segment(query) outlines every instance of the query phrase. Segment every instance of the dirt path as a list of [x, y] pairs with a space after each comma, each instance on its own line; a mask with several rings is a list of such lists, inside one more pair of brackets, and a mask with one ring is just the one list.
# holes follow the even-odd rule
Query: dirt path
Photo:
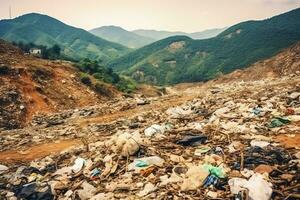
[[187, 101], [191, 100], [197, 96], [195, 95], [187, 95], [185, 96], [176, 96], [161, 98], [160, 100], [153, 102], [150, 104], [142, 106], [139, 106], [135, 108], [123, 111], [120, 111], [113, 113], [85, 119], [81, 119], [76, 122], [82, 127], [89, 125], [87, 124], [96, 123], [108, 123], [112, 122], [121, 118], [127, 118], [132, 117], [135, 115], [153, 110], [159, 111], [163, 111], [169, 108], [170, 107], [180, 105]]
[[[123, 111], [118, 111], [113, 113], [101, 115], [100, 116], [82, 119], [76, 119], [72, 122], [80, 125], [80, 127], [84, 127], [92, 123], [110, 123], [115, 121], [121, 118], [129, 118], [134, 116], [134, 115], [153, 110], [158, 111], [164, 111], [170, 107], [179, 105], [183, 103], [196, 97], [200, 93], [196, 92], [191, 94], [185, 95], [172, 95], [164, 96], [159, 99], [155, 101], [151, 102], [151, 104], [135, 107], [135, 108]], [[0, 152], [0, 163], [10, 163], [29, 162], [35, 159], [42, 158], [54, 153], [58, 153], [70, 147], [80, 144], [82, 142], [79, 140], [62, 140], [64, 141], [49, 142], [45, 141], [45, 143], [32, 146], [27, 146], [23, 147], [24, 151], [12, 150]]]
[[29, 146], [27, 150], [23, 151], [12, 150], [0, 152], [0, 163], [6, 164], [7, 163], [12, 163], [29, 162], [36, 159], [40, 159], [51, 154], [59, 153], [60, 152], [72, 146], [78, 145], [83, 143], [79, 140], [61, 140], [63, 141], [58, 141], [50, 143], [41, 144], [34, 146], [30, 147]]

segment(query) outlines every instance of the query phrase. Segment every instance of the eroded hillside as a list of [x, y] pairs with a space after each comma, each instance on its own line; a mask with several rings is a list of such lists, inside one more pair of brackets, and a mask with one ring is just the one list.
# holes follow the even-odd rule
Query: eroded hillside
[[[0, 127], [11, 128], [19, 128], [31, 121], [34, 116], [38, 114], [44, 114], [61, 111], [67, 109], [72, 109], [89, 105], [93, 105], [107, 99], [108, 97], [98, 94], [85, 85], [81, 83], [79, 76], [79, 71], [70, 63], [62, 61], [52, 61], [39, 59], [25, 54], [18, 49], [6, 42], [0, 40], [0, 102], [1, 106], [0, 115]], [[113, 87], [107, 86], [108, 91], [110, 91], [110, 98], [119, 94]]]

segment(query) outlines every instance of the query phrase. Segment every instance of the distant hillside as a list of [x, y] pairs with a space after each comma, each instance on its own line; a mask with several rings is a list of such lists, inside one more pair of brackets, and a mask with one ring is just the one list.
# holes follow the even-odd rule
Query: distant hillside
[[154, 39], [142, 36], [126, 30], [120, 27], [114, 26], [105, 26], [101, 27], [90, 30], [91, 33], [95, 35], [110, 41], [114, 42], [119, 43], [130, 48], [139, 48], [155, 41]]
[[116, 58], [128, 52], [128, 48], [116, 43], [110, 42], [95, 36], [87, 31], [67, 25], [51, 17], [44, 15], [34, 13], [21, 16], [11, 20], [0, 20], [0, 38], [9, 41], [22, 42], [27, 43], [31, 42], [37, 44], [51, 46], [57, 43], [63, 50], [63, 54], [68, 57], [79, 59], [86, 57], [92, 59], [100, 59], [106, 62], [114, 58]]
[[183, 82], [205, 81], [216, 77], [222, 74], [231, 72], [237, 69], [244, 68], [260, 60], [271, 57], [281, 50], [290, 46], [300, 40], [300, 9], [296, 9], [286, 13], [272, 18], [260, 21], [249, 21], [238, 24], [229, 28], [214, 38], [202, 40], [196, 40], [186, 37], [173, 37], [158, 41], [128, 54], [111, 62], [110, 66], [128, 75], [141, 82], [145, 82], [157, 84], [171, 84]]
[[255, 63], [249, 67], [245, 69], [240, 70], [236, 70], [233, 72], [220, 77], [212, 81], [215, 83], [219, 83], [239, 81], [251, 81], [262, 80], [268, 78], [277, 78], [283, 76], [294, 74], [299, 74], [300, 70], [300, 42], [288, 48], [283, 50], [279, 53], [272, 57]]
[[193, 39], [206, 39], [214, 37], [221, 33], [227, 29], [227, 27], [223, 28], [210, 29], [199, 32], [196, 32], [188, 34], [187, 36], [191, 37]]
[[190, 33], [182, 32], [175, 32], [165, 31], [149, 30], [145, 30], [141, 29], [132, 31], [132, 32], [137, 34], [143, 36], [147, 37], [152, 38], [157, 41], [158, 40], [164, 39], [168, 37], [177, 36], [187, 36], [192, 38], [193, 39], [204, 39], [211, 38], [216, 36], [225, 30], [227, 29], [225, 28], [221, 28], [217, 29], [211, 29], [199, 32]]

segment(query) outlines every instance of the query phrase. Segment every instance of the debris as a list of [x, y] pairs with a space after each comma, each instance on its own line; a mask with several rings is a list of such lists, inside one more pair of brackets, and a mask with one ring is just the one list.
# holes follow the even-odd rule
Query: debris
[[137, 106], [138, 105], [143, 105], [150, 104], [150, 101], [147, 99], [136, 99]]
[[82, 189], [77, 191], [78, 195], [81, 198], [79, 199], [85, 200], [89, 199], [93, 197], [97, 191], [95, 187], [88, 183], [87, 182], [83, 182], [81, 185]]
[[215, 176], [219, 178], [225, 178], [226, 176], [226, 174], [225, 169], [220, 166], [218, 167], [213, 166], [209, 164], [205, 164], [201, 167], [206, 170], [209, 171], [210, 174]]
[[156, 167], [154, 166], [153, 166], [143, 169], [140, 170], [140, 174], [145, 177], [147, 177], [156, 170]]
[[217, 192], [209, 191], [206, 193], [207, 196], [215, 199], [218, 198], [218, 193]]
[[258, 166], [253, 170], [257, 173], [263, 174], [265, 173], [269, 174], [275, 169], [271, 166], [262, 164]]
[[163, 134], [165, 130], [165, 128], [164, 127], [157, 124], [155, 124], [149, 127], [150, 128], [145, 129], [144, 134], [145, 132], [145, 136], [150, 137], [151, 137], [156, 134]]
[[101, 170], [97, 168], [93, 169], [93, 171], [91, 173], [91, 179], [97, 179], [95, 178], [99, 177], [100, 173], [101, 175]]
[[[21, 199], [20, 194], [29, 196], [33, 199], [48, 197], [65, 200], [74, 199], [224, 199], [249, 200], [284, 199], [290, 195], [299, 193], [299, 183], [298, 170], [300, 166], [299, 137], [300, 105], [298, 96], [292, 99], [290, 93], [299, 92], [299, 76], [254, 81], [217, 84], [216, 92], [199, 85], [199, 93], [193, 88], [183, 92], [168, 94], [162, 97], [141, 97], [135, 94], [130, 98], [111, 99], [97, 105], [63, 111], [53, 114], [38, 114], [26, 128], [11, 130], [1, 130], [0, 139], [0, 160], [4, 165], [0, 165], [0, 196], [12, 200]], [[16, 102], [13, 112], [20, 112], [31, 109], [16, 92], [5, 91], [4, 99], [16, 97]], [[67, 144], [58, 142], [66, 139], [71, 140], [73, 147], [55, 149], [58, 146]], [[152, 102], [147, 106], [137, 106], [137, 98]], [[16, 122], [8, 122], [0, 117], [0, 123], [12, 124]], [[80, 138], [85, 144], [72, 142]], [[39, 147], [33, 150], [27, 146]], [[54, 151], [51, 143], [56, 143]], [[19, 109], [21, 105], [25, 106], [24, 110]], [[8, 99], [11, 106], [12, 99]], [[269, 125], [275, 126], [269, 129]], [[70, 79], [66, 79], [68, 84]], [[77, 98], [75, 94], [71, 96]]]
[[293, 93], [289, 95], [289, 99], [290, 98], [294, 100], [298, 98], [299, 96], [300, 98], [300, 92], [293, 92]]
[[201, 135], [188, 135], [186, 136], [182, 139], [176, 142], [176, 144], [184, 146], [197, 146], [205, 143], [207, 139], [207, 136]]
[[278, 117], [273, 119], [272, 119], [270, 124], [267, 126], [270, 128], [280, 127], [286, 124], [290, 123], [290, 120], [285, 118]]
[[197, 189], [201, 186], [202, 186], [205, 180], [209, 175], [209, 171], [201, 166], [190, 166], [186, 174], [182, 184], [181, 185], [181, 190], [184, 191], [196, 190]]
[[141, 191], [137, 194], [139, 197], [143, 197], [153, 192], [158, 188], [156, 186], [151, 183], [147, 183], [142, 191]]
[[257, 107], [253, 108], [254, 109], [250, 112], [256, 115], [259, 115], [262, 111], [262, 109], [258, 107]]
[[270, 146], [270, 143], [265, 141], [252, 140], [250, 143], [252, 147], [256, 147], [255, 146], [262, 148], [267, 147], [269, 144]]
[[34, 182], [32, 183], [26, 184], [16, 189], [15, 193], [18, 198], [27, 199], [46, 200], [52, 200], [54, 199], [54, 195], [52, 194], [51, 189], [48, 185], [44, 186], [44, 187], [37, 185], [38, 184]]
[[86, 160], [82, 158], [81, 159], [80, 157], [76, 159], [74, 164], [71, 168], [72, 172], [76, 174], [80, 172], [84, 167], [86, 163]]
[[4, 165], [3, 165], [0, 164], [0, 175], [4, 173], [10, 169], [6, 166]]
[[209, 175], [205, 180], [203, 184], [203, 188], [204, 186], [205, 188], [210, 186], [211, 185], [216, 185], [217, 184], [219, 179], [214, 175]]
[[[119, 153], [123, 156], [125, 157], [133, 155], [137, 153], [140, 147], [140, 135], [138, 131], [135, 132], [131, 134], [126, 132], [121, 134], [116, 134], [111, 140], [108, 145], [109, 148], [110, 146], [115, 153]], [[112, 144], [112, 148], [111, 146]]]
[[229, 151], [229, 153], [233, 153], [240, 150], [243, 146], [241, 142], [237, 141], [233, 141], [228, 147]]
[[210, 151], [211, 149], [211, 148], [207, 146], [202, 146], [204, 147], [198, 148], [196, 149], [194, 155], [199, 156], [201, 156], [206, 153]]
[[152, 157], [147, 157], [135, 159], [134, 162], [128, 165], [128, 169], [129, 171], [134, 170], [138, 172], [142, 169], [153, 165], [155, 166], [162, 167], [165, 161], [161, 158], [157, 156], [150, 156]]
[[272, 192], [272, 184], [266, 181], [262, 175], [260, 174], [254, 174], [248, 181], [246, 185], [244, 187], [248, 189], [249, 191], [249, 197], [254, 200], [267, 200], [271, 198]]
[[228, 181], [228, 183], [230, 187], [231, 193], [236, 195], [241, 191], [245, 190], [245, 189], [249, 190], [249, 195], [250, 199], [257, 200], [268, 200], [271, 198], [272, 192], [272, 184], [266, 181], [262, 175], [256, 173], [247, 181], [246, 179], [238, 178], [233, 178]]
[[172, 118], [184, 118], [191, 115], [194, 112], [190, 109], [184, 109], [181, 107], [173, 107], [175, 108], [170, 108], [165, 112]]

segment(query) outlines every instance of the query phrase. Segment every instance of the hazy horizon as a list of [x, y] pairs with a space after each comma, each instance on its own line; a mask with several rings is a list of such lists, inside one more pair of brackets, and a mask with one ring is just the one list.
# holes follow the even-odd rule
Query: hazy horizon
[[128, 1], [114, 0], [107, 1], [101, 0], [91, 0], [87, 1], [79, 0], [75, 1], [67, 0], [62, 1], [54, 0], [45, 0], [41, 1], [33, 0], [0, 0], [0, 19], [9, 19], [9, 7], [11, 7], [12, 13], [12, 18], [29, 13], [38, 13], [48, 15], [57, 19], [69, 25], [89, 30], [95, 28], [103, 26], [119, 26], [127, 30], [146, 29], [171, 31], [194, 32], [210, 29], [227, 27], [243, 21], [252, 20], [259, 20], [271, 17], [300, 7], [300, 0], [184, 0], [186, 1], [179, 0], [165, 1], [161, 2], [157, 0], [132, 0]]

